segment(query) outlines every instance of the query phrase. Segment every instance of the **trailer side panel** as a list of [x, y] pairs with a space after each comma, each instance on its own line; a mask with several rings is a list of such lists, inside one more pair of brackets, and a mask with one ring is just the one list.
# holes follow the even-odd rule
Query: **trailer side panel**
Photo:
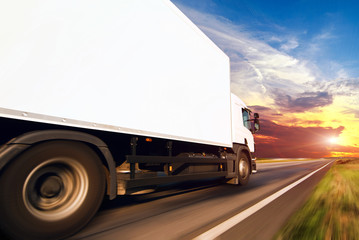
[[138, 0], [118, 1], [113, 0], [99, 1], [67, 1], [57, 0], [51, 1], [41, 0], [35, 1], [15, 0], [2, 2], [0, 6], [0, 103], [0, 116], [43, 122], [165, 138], [223, 146], [231, 146], [230, 73], [228, 57], [168, 0], [142, 1]]

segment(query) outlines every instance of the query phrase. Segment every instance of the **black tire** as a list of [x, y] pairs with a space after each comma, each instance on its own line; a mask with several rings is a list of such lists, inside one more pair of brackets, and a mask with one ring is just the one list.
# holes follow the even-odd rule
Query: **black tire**
[[58, 239], [66, 237], [76, 232], [89, 222], [97, 211], [103, 199], [105, 187], [104, 169], [98, 156], [93, 150], [83, 143], [64, 141], [52, 141], [35, 145], [15, 159], [4, 170], [0, 178], [0, 225], [3, 231], [16, 239]]
[[248, 183], [251, 171], [251, 163], [249, 157], [248, 159], [248, 155], [243, 152], [241, 152], [237, 154], [238, 172], [238, 183], [243, 186], [247, 184]]

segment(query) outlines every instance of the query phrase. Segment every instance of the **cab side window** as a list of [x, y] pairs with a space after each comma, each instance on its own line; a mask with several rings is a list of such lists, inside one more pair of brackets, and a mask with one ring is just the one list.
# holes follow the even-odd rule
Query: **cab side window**
[[245, 109], [242, 109], [243, 122], [245, 127], [250, 130], [251, 130], [250, 114], [250, 112]]

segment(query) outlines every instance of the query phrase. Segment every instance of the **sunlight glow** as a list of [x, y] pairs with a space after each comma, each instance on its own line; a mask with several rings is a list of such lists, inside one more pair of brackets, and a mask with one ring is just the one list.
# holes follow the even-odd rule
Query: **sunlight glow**
[[338, 144], [339, 140], [337, 137], [332, 137], [328, 139], [329, 143], [334, 144]]

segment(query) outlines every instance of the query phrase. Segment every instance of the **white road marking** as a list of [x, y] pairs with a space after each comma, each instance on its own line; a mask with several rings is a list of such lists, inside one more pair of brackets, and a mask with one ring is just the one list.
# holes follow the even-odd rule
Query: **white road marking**
[[310, 173], [302, 178], [280, 190], [247, 209], [225, 221], [194, 238], [194, 240], [205, 240], [214, 239], [222, 234], [242, 221], [270, 203], [288, 191], [307, 179], [317, 172], [324, 168], [332, 162], [330, 162], [318, 169]]

